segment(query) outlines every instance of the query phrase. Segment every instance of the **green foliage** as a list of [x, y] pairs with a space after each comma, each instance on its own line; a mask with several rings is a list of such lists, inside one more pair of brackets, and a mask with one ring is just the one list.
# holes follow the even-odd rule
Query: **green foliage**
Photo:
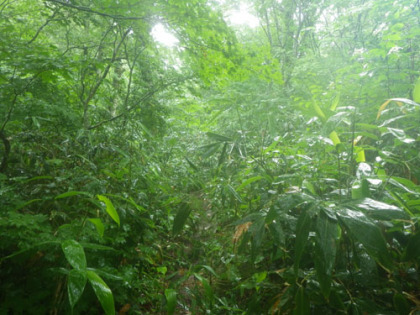
[[[420, 195], [419, 124], [419, 47], [418, 4], [403, 0], [391, 4], [383, 1], [247, 1], [247, 7], [260, 21], [259, 28], [229, 26], [227, 15], [243, 1], [220, 4], [213, 1], [4, 1], [0, 3], [0, 261], [0, 314], [116, 314], [319, 314], [413, 314], [419, 311], [418, 287]], [[158, 22], [177, 36], [179, 43], [172, 48], [156, 42], [150, 32]]]

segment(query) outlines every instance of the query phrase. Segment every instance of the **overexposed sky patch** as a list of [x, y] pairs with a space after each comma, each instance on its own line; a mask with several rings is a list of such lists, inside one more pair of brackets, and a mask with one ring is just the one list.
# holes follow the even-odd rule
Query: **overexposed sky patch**
[[259, 26], [259, 21], [257, 17], [249, 12], [249, 10], [246, 5], [242, 4], [241, 3], [239, 10], [231, 10], [227, 12], [226, 17], [227, 21], [236, 26], [248, 26], [252, 28]]
[[152, 28], [151, 34], [155, 41], [159, 43], [168, 47], [173, 47], [179, 43], [179, 40], [171, 33], [167, 30], [163, 24], [159, 23]]

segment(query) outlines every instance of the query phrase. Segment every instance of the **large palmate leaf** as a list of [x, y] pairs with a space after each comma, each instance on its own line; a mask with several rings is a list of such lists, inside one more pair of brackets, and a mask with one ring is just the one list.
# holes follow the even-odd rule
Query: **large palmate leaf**
[[77, 241], [73, 240], [67, 240], [62, 242], [62, 249], [67, 260], [70, 265], [74, 268], [80, 270], [85, 270], [87, 265], [86, 260], [85, 253], [83, 248]]
[[341, 209], [336, 213], [339, 219], [350, 232], [354, 239], [363, 244], [367, 252], [385, 267], [392, 268], [389, 252], [388, 252], [385, 240], [378, 226], [362, 212], [348, 209]]
[[112, 292], [106, 283], [101, 279], [97, 273], [91, 270], [87, 270], [87, 277], [94, 291], [104, 310], [106, 315], [114, 315], [115, 311], [113, 294]]
[[337, 247], [336, 241], [339, 235], [339, 228], [337, 222], [333, 220], [322, 211], [317, 219], [316, 228], [315, 264], [318, 278], [323, 295], [327, 298], [329, 297], [331, 285], [331, 276], [335, 262]]

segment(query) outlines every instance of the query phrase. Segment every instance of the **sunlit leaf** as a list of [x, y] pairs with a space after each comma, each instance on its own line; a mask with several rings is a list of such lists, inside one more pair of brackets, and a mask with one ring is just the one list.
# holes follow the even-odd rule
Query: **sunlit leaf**
[[104, 234], [104, 226], [102, 222], [99, 218], [90, 218], [87, 220], [94, 224], [97, 230], [98, 233], [102, 238]]
[[332, 131], [329, 136], [329, 137], [333, 142], [334, 145], [337, 145], [341, 143], [341, 142], [338, 135], [336, 131]]
[[106, 207], [106, 211], [111, 218], [120, 226], [120, 219], [118, 214], [114, 207], [113, 203], [105, 196], [101, 195], [97, 195], [97, 198], [101, 201], [105, 203]]
[[420, 78], [418, 78], [415, 84], [413, 91], [413, 101], [417, 103], [420, 103]]

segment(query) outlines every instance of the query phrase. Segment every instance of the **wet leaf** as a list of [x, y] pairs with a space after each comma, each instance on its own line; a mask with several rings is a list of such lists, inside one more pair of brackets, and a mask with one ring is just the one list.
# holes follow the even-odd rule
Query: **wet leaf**
[[62, 242], [62, 249], [67, 260], [72, 267], [79, 270], [85, 270], [87, 265], [86, 260], [86, 259], [83, 247], [76, 241], [74, 240], [67, 240]]
[[110, 199], [109, 199], [105, 196], [101, 195], [97, 195], [97, 198], [104, 203], [105, 203], [106, 207], [106, 211], [111, 218], [120, 226], [120, 219], [118, 214], [113, 204]]
[[106, 315], [114, 315], [115, 311], [113, 293], [105, 282], [101, 279], [97, 273], [91, 270], [87, 270], [87, 277], [104, 311]]
[[69, 300], [71, 308], [75, 308], [74, 307], [82, 295], [87, 281], [87, 278], [86, 271], [82, 270], [75, 269], [71, 269], [68, 276], [68, 281], [67, 285]]

